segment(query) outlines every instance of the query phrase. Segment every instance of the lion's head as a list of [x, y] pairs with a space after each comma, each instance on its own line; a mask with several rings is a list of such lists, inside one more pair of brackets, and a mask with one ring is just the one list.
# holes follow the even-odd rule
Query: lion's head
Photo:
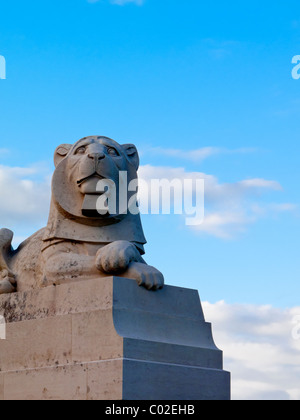
[[[52, 201], [50, 215], [46, 235], [44, 240], [61, 239], [81, 240], [91, 242], [110, 242], [114, 240], [120, 240], [124, 238], [144, 245], [145, 241], [142, 229], [139, 214], [133, 214], [129, 211], [121, 212], [118, 204], [115, 213], [100, 214], [96, 206], [97, 201], [105, 191], [99, 191], [99, 180], [109, 180], [114, 183], [118, 200], [120, 188], [120, 173], [126, 173], [126, 185], [122, 185], [123, 189], [127, 189], [128, 203], [134, 192], [128, 192], [127, 186], [133, 179], [137, 179], [137, 172], [139, 165], [139, 156], [136, 147], [132, 144], [121, 145], [112, 139], [102, 136], [88, 136], [73, 144], [63, 144], [57, 147], [54, 157], [55, 169], [52, 181]], [[83, 225], [80, 230], [78, 224]]]
[[128, 182], [137, 177], [137, 171], [139, 164], [139, 158], [137, 150], [135, 146], [131, 144], [121, 145], [109, 138], [101, 136], [90, 136], [80, 140], [73, 145], [63, 144], [56, 149], [54, 159], [56, 168], [53, 179], [53, 193], [56, 204], [65, 212], [82, 220], [87, 219], [98, 219], [105, 223], [103, 219], [114, 219], [119, 220], [119, 214], [115, 215], [102, 215], [96, 211], [96, 201], [100, 194], [98, 186], [100, 180], [110, 180], [115, 184], [117, 194], [119, 191], [119, 176], [120, 172], [125, 172], [129, 175], [126, 178]]

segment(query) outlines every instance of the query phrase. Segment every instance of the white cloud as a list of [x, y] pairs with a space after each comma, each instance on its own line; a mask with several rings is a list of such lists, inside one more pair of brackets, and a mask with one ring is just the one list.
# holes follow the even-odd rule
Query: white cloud
[[255, 149], [247, 148], [243, 148], [231, 150], [229, 149], [214, 147], [206, 147], [193, 150], [188, 150], [171, 148], [153, 147], [149, 147], [144, 151], [140, 154], [146, 154], [158, 155], [173, 158], [177, 158], [181, 160], [187, 160], [193, 162], [201, 162], [206, 159], [212, 156], [223, 154], [237, 154], [251, 153], [255, 151]]
[[[244, 232], [250, 224], [254, 223], [263, 217], [267, 217], [274, 214], [295, 210], [296, 206], [289, 203], [276, 203], [262, 204], [260, 201], [262, 195], [266, 192], [273, 191], [278, 192], [282, 190], [281, 186], [277, 181], [261, 179], [260, 178], [244, 180], [233, 183], [227, 183], [221, 184], [218, 179], [214, 176], [199, 172], [188, 172], [183, 168], [161, 167], [157, 167], [150, 165], [140, 167], [139, 176], [148, 183], [153, 179], [166, 179], [170, 181], [174, 179], [182, 180], [187, 179], [196, 180], [200, 178], [205, 180], [205, 217], [204, 222], [192, 228], [198, 232], [211, 235], [225, 239], [229, 239]], [[140, 193], [141, 199], [144, 199], [142, 190]], [[193, 190], [188, 193], [193, 194]]]
[[50, 195], [50, 173], [42, 167], [46, 165], [35, 165], [25, 168], [15, 167], [11, 167], [0, 165], [0, 193], [1, 197], [0, 206], [0, 223], [1, 227], [7, 227], [13, 229], [17, 234], [24, 231], [30, 230], [30, 226], [36, 226], [47, 220], [49, 211]]
[[250, 187], [251, 188], [263, 188], [277, 190], [282, 190], [282, 188], [280, 184], [278, 182], [274, 181], [270, 181], [262, 179], [248, 179], [250, 180], [245, 180], [240, 182], [241, 187], [242, 186], [245, 186], [246, 188]]
[[[293, 203], [262, 203], [261, 198], [265, 192], [273, 191], [279, 192], [282, 188], [278, 182], [270, 180], [258, 179], [243, 180], [238, 182], [222, 184], [215, 176], [199, 172], [188, 172], [184, 168], [160, 167], [145, 165], [140, 167], [139, 176], [149, 184], [151, 179], [178, 179], [182, 182], [186, 179], [196, 180], [200, 178], [205, 180], [205, 222], [194, 227], [189, 227], [199, 233], [206, 234], [225, 239], [230, 239], [245, 232], [249, 226], [261, 218], [293, 211], [297, 208]], [[43, 165], [35, 165], [25, 168], [11, 167], [0, 165], [0, 189], [1, 193], [0, 210], [0, 226], [13, 229], [17, 235], [26, 235], [31, 226], [39, 226], [46, 223], [49, 210], [51, 177], [50, 169], [43, 169]], [[194, 190], [187, 192], [192, 196]], [[143, 190], [140, 195], [143, 197]]]
[[184, 160], [188, 160], [197, 162], [202, 161], [207, 158], [211, 156], [219, 154], [221, 151], [221, 149], [213, 147], [207, 147], [194, 150], [169, 149], [158, 147], [153, 148], [148, 148], [146, 152], [155, 155], [159, 155], [174, 158], [178, 158]]
[[226, 239], [230, 239], [240, 234], [245, 232], [247, 226], [255, 221], [254, 217], [247, 216], [243, 210], [239, 211], [222, 211], [210, 213], [205, 215], [204, 223], [200, 224], [194, 229], [200, 232], [208, 234], [219, 238]]
[[[247, 305], [238, 304], [232, 305], [222, 302], [212, 304], [205, 302], [203, 306], [207, 321], [212, 322], [216, 344], [224, 351], [225, 368], [232, 373], [232, 390], [234, 399], [300, 399], [300, 307], [283, 310], [269, 306]], [[205, 222], [201, 227], [201, 231], [220, 237], [230, 237], [245, 230], [249, 224], [273, 212], [278, 213], [295, 210], [295, 205], [288, 203], [276, 203], [262, 204], [255, 201], [264, 191], [281, 191], [281, 186], [275, 181], [260, 179], [244, 180], [230, 184], [221, 184], [215, 176], [194, 172], [186, 172], [183, 168], [157, 167], [147, 165], [140, 168], [140, 176], [147, 180], [152, 178], [183, 179], [187, 177], [194, 179], [202, 176], [206, 182], [206, 200], [209, 208]], [[27, 168], [0, 166], [0, 227], [11, 227], [17, 234], [17, 241], [24, 239], [23, 233], [37, 223], [46, 224], [49, 210], [50, 194], [50, 170], [44, 169], [44, 165], [33, 165]]]
[[300, 307], [285, 309], [278, 309], [271, 306], [264, 306], [235, 304], [231, 305], [222, 301], [215, 304], [204, 302], [203, 306], [207, 321], [212, 322], [215, 341], [217, 345], [224, 353], [225, 369], [232, 373], [232, 399], [255, 400], [275, 399], [286, 400], [300, 400], [300, 335], [294, 333], [300, 333]]

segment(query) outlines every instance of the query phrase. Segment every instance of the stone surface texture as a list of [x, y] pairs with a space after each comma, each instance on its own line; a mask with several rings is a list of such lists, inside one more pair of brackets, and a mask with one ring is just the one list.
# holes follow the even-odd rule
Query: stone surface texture
[[[0, 229], [0, 314], [6, 320], [6, 339], [0, 341], [0, 400], [162, 400], [217, 399], [226, 400], [230, 398], [230, 375], [223, 371], [222, 352], [215, 346], [210, 325], [205, 321], [197, 291], [169, 286], [164, 287], [164, 277], [157, 269], [146, 264], [143, 258], [145, 240], [135, 194], [129, 186], [132, 180], [136, 183], [140, 157], [134, 144], [120, 144], [104, 136], [89, 136], [73, 144], [63, 144], [57, 147], [54, 156], [55, 169], [52, 180], [52, 194], [48, 225], [26, 240], [15, 251], [12, 247], [13, 232], [6, 229]], [[109, 197], [115, 192], [116, 201], [110, 205]], [[104, 212], [107, 201], [109, 211]]]
[[139, 154], [134, 144], [120, 144], [113, 140], [102, 136], [84, 137], [74, 144], [63, 144], [58, 146], [54, 154], [55, 169], [52, 180], [52, 193], [50, 210], [47, 226], [23, 242], [18, 249], [12, 250], [13, 233], [7, 229], [0, 229], [0, 295], [79, 281], [83, 279], [116, 275], [135, 279], [140, 285], [150, 289], [158, 289], [164, 286], [164, 276], [155, 268], [146, 264], [142, 257], [146, 241], [143, 230], [135, 192], [130, 190], [129, 185], [131, 181], [137, 182], [137, 172], [139, 165]]
[[212, 336], [211, 325], [205, 322], [198, 293], [197, 291], [169, 286], [154, 292], [139, 287], [134, 280], [116, 277], [107, 277], [88, 280], [71, 284], [65, 284], [0, 296], [0, 314], [6, 318], [6, 340], [0, 340], [0, 400], [165, 400], [230, 400], [230, 374], [223, 371], [222, 352], [215, 346]]

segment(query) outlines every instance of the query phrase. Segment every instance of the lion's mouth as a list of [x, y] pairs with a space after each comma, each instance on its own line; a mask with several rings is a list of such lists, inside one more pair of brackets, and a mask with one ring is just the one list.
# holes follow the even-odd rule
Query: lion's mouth
[[98, 178], [99, 180], [103, 180], [104, 178], [104, 177], [100, 175], [96, 172], [93, 174], [88, 176], [81, 179], [77, 181], [77, 184], [79, 187], [84, 183], [89, 180], [93, 179], [94, 178]]

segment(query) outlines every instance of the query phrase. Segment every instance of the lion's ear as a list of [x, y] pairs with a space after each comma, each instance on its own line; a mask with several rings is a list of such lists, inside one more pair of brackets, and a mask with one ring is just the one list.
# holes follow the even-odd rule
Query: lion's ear
[[56, 150], [55, 149], [54, 160], [55, 167], [57, 167], [60, 162], [65, 158], [72, 146], [73, 145], [67, 144], [63, 144], [59, 146], [58, 146]]
[[135, 167], [137, 171], [139, 167], [139, 155], [136, 146], [132, 144], [124, 144], [126, 145], [122, 145], [122, 147], [124, 150], [129, 160]]

